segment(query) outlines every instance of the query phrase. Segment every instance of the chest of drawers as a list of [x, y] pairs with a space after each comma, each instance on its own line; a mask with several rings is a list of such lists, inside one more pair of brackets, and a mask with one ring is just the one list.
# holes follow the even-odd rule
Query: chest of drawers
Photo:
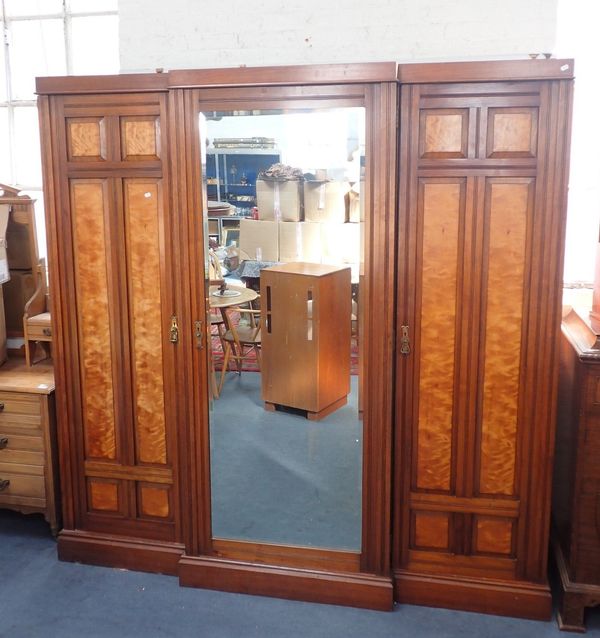
[[25, 513], [42, 512], [55, 535], [60, 525], [54, 398], [54, 381], [52, 367], [40, 365], [30, 368], [15, 360], [10, 360], [0, 368], [0, 508], [12, 509]]

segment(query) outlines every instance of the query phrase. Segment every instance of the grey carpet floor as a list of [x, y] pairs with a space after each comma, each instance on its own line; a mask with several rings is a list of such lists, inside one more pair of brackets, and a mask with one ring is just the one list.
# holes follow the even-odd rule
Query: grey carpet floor
[[[314, 604], [180, 587], [176, 578], [121, 570], [57, 562], [56, 548], [46, 523], [38, 516], [24, 516], [0, 509], [0, 637], [5, 638], [239, 638], [462, 638], [469, 636], [480, 638], [543, 638], [567, 636], [559, 632], [554, 621], [538, 622], [405, 605], [398, 606], [390, 613]], [[600, 638], [600, 607], [589, 613], [587, 635], [591, 638]]]
[[214, 401], [211, 413], [211, 476], [213, 531], [214, 537], [326, 548], [360, 550], [361, 538], [362, 423], [357, 417], [357, 377], [352, 377], [352, 390], [347, 404], [319, 422], [310, 421], [298, 414], [265, 411], [261, 400], [260, 373], [246, 372], [240, 375], [228, 373], [220, 399]]

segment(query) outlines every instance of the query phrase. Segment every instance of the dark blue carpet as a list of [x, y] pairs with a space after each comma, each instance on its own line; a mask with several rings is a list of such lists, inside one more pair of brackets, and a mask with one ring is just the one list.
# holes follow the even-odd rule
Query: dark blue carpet
[[[12, 512], [0, 510], [0, 637], [5, 638], [164, 638], [168, 637], [247, 638], [435, 638], [472, 637], [483, 638], [532, 638], [568, 636], [559, 632], [554, 622], [537, 622], [412, 606], [398, 606], [390, 613], [256, 597], [180, 587], [176, 578], [112, 569], [57, 562], [55, 544], [43, 519], [38, 516], [22, 516]], [[591, 613], [588, 622], [588, 637], [600, 637], [600, 607]]]

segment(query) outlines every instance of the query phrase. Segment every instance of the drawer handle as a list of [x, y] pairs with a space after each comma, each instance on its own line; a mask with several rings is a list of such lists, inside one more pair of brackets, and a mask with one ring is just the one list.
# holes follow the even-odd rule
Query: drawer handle
[[0, 491], [2, 491], [8, 488], [10, 484], [10, 480], [6, 479], [0, 479]]
[[44, 336], [48, 336], [48, 337], [52, 335], [52, 332], [50, 328], [43, 328], [43, 330], [42, 331]]
[[8, 437], [0, 437], [0, 449], [5, 449], [8, 445], [9, 440]]
[[6, 405], [2, 402], [0, 402], [0, 412], [4, 410], [5, 406]]

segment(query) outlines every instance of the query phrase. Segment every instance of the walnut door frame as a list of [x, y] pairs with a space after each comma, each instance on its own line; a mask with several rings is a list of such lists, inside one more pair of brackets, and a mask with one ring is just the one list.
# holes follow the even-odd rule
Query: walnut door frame
[[[73, 77], [49, 79], [46, 91], [43, 79], [38, 83], [42, 154], [54, 341], [58, 429], [64, 526], [58, 541], [59, 558], [174, 573], [183, 548], [179, 499], [177, 435], [182, 411], [175, 400], [178, 351], [168, 341], [171, 313], [180, 305], [176, 264], [177, 223], [172, 213], [170, 181], [168, 99], [166, 89], [151, 80], [141, 92], [123, 90], [108, 78], [95, 79], [88, 90]], [[110, 378], [112, 403], [107, 395], [106, 419], [113, 420], [112, 451], [107, 458], [93, 458], [87, 440], [82, 349], [93, 305], [88, 304], [87, 319], [77, 314], [77, 233], [87, 230], [76, 222], [76, 189], [87, 189], [103, 210], [96, 253], [104, 252], [98, 265], [106, 272], [106, 320], [108, 356], [103, 370]], [[137, 230], [134, 215], [141, 215], [146, 231]], [[146, 417], [146, 405], [156, 410], [156, 417]], [[109, 402], [115, 406], [114, 416], [109, 416]], [[92, 223], [86, 232], [94, 239]], [[147, 276], [157, 276], [152, 286]], [[102, 418], [94, 419], [102, 430]], [[146, 255], [148, 239], [152, 247]]]
[[[546, 577], [558, 339], [559, 331], [573, 63], [569, 60], [551, 60], [536, 67], [530, 61], [401, 66], [399, 167], [397, 324], [410, 326], [414, 348], [409, 356], [398, 355], [396, 366], [393, 519], [393, 564], [396, 601], [544, 619], [549, 616], [551, 600]], [[493, 189], [508, 186], [523, 193], [523, 282], [529, 282], [535, 295], [523, 290], [522, 350], [518, 358], [519, 376], [518, 428], [514, 434], [514, 485], [488, 497], [481, 485], [483, 377], [485, 328], [476, 324], [485, 307], [489, 272], [476, 272], [475, 263], [488, 258]], [[452, 461], [445, 469], [445, 482], [417, 475], [419, 366], [425, 347], [440, 366], [449, 345], [430, 330], [428, 344], [419, 344], [420, 331], [423, 222], [418, 211], [424, 211], [426, 190], [435, 187], [454, 197], [457, 214], [456, 227], [444, 241], [466, 242], [471, 252], [465, 256], [462, 243], [456, 245], [457, 273], [434, 273], [432, 281], [443, 275], [465, 305], [456, 307], [456, 348], [446, 365], [454, 368], [452, 386], [448, 391], [460, 397], [451, 408], [453, 424], [443, 442]], [[451, 333], [444, 326], [446, 287], [430, 303], [439, 335]], [[469, 210], [484, 213], [478, 222], [469, 221]], [[466, 337], [472, 329], [476, 333], [474, 347]], [[445, 135], [435, 137], [446, 121]], [[396, 350], [399, 354], [401, 342], [397, 334]]]
[[[180, 577], [183, 584], [281, 596], [281, 588], [293, 586], [295, 598], [360, 605], [383, 609], [391, 607], [390, 555], [392, 380], [393, 360], [391, 348], [394, 330], [394, 270], [395, 200], [394, 171], [396, 159], [396, 137], [385, 132], [396, 130], [396, 82], [388, 81], [394, 65], [358, 65], [356, 80], [347, 81], [355, 64], [341, 67], [319, 67], [322, 82], [314, 82], [315, 72], [266, 69], [228, 70], [227, 81], [213, 82], [200, 72], [173, 72], [174, 83], [205, 85], [193, 90], [177, 89], [178, 114], [185, 123], [175, 128], [185, 134], [178, 141], [182, 161], [188, 160], [174, 190], [186, 195], [189, 227], [184, 259], [188, 259], [191, 279], [189, 326], [205, 314], [204, 263], [200, 161], [199, 112], [265, 108], [327, 108], [360, 106], [366, 108], [367, 177], [366, 184], [365, 262], [368, 273], [364, 294], [365, 312], [365, 393], [363, 463], [362, 548], [360, 552], [324, 550], [211, 538], [207, 354], [192, 347], [186, 373], [193, 381], [195, 430], [188, 431], [188, 483], [196, 490], [188, 495], [194, 525], [187, 530], [186, 553], [181, 562]], [[308, 570], [300, 579], [296, 568]], [[256, 86], [264, 81], [270, 86]]]

